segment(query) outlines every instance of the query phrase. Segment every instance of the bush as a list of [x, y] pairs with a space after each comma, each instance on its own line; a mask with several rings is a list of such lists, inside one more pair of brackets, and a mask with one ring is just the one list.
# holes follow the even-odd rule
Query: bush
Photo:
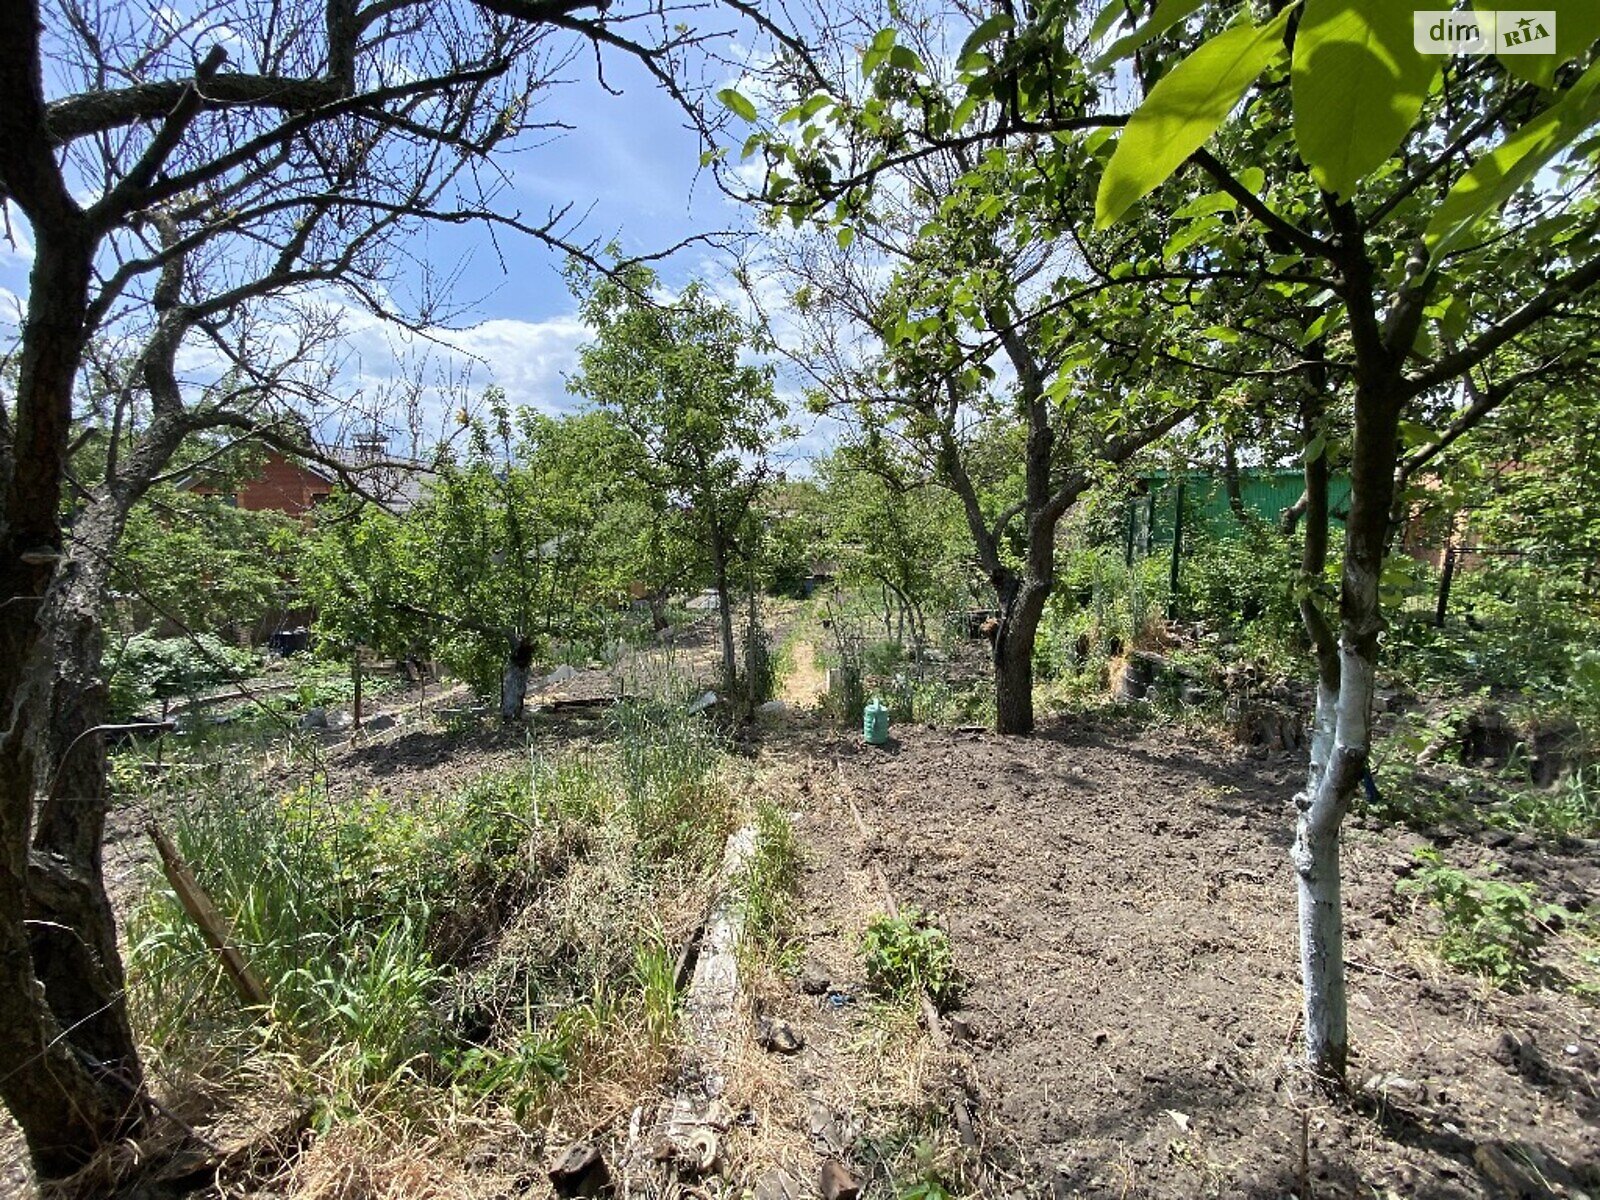
[[963, 986], [956, 970], [948, 934], [927, 915], [912, 907], [905, 907], [897, 916], [879, 915], [870, 922], [863, 935], [862, 948], [868, 986], [878, 994], [902, 1000], [912, 1000], [924, 990], [937, 1008], [943, 1010], [953, 1006], [959, 998]]
[[1273, 664], [1291, 663], [1298, 666], [1302, 660], [1303, 628], [1292, 589], [1299, 562], [1289, 539], [1257, 520], [1220, 536], [1198, 533], [1188, 542], [1180, 573], [1183, 614], [1238, 642], [1248, 656]]
[[191, 695], [253, 674], [260, 661], [252, 652], [227, 645], [208, 633], [163, 639], [141, 632], [124, 642], [108, 663], [112, 713], [121, 718], [130, 717], [156, 700]]
[[[1401, 892], [1417, 894], [1438, 910], [1445, 928], [1439, 942], [1441, 958], [1460, 969], [1486, 977], [1501, 987], [1522, 984], [1549, 932], [1547, 922], [1563, 910], [1540, 902], [1533, 885], [1477, 876], [1445, 864], [1436, 850], [1423, 848], [1415, 854], [1421, 866], [1415, 875], [1397, 885]], [[1491, 876], [1499, 867], [1490, 866]]]
[[1419, 693], [1487, 690], [1494, 694], [1514, 693], [1528, 698], [1534, 705], [1572, 716], [1590, 735], [1600, 733], [1600, 655], [1594, 649], [1600, 630], [1592, 599], [1574, 593], [1571, 583], [1558, 572], [1543, 569], [1539, 564], [1493, 562], [1457, 572], [1445, 625], [1437, 628], [1432, 623], [1434, 586], [1430, 585], [1426, 612], [1414, 612], [1410, 620], [1397, 621], [1392, 639], [1395, 668]]

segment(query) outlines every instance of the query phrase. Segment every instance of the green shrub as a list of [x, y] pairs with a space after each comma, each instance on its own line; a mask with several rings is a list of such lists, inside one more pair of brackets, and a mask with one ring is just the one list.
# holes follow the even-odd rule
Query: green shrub
[[881, 914], [873, 918], [862, 935], [862, 948], [868, 986], [878, 994], [904, 1000], [912, 999], [921, 991], [926, 991], [935, 1006], [942, 1010], [953, 1006], [960, 996], [962, 983], [956, 970], [948, 934], [925, 914], [913, 907], [904, 907], [897, 916]]
[[1526, 562], [1494, 561], [1456, 572], [1446, 623], [1438, 628], [1431, 622], [1436, 586], [1430, 579], [1421, 608], [1396, 621], [1390, 638], [1395, 672], [1420, 694], [1457, 694], [1484, 691], [1519, 694], [1536, 707], [1574, 718], [1591, 737], [1600, 733], [1600, 653], [1593, 648], [1600, 639], [1600, 619], [1591, 596], [1575, 593], [1570, 578], [1532, 559]]
[[130, 717], [155, 700], [192, 695], [253, 674], [260, 661], [252, 652], [225, 644], [210, 634], [165, 638], [143, 633], [134, 636], [108, 655], [109, 682], [112, 712], [119, 717]]
[[[1436, 850], [1426, 848], [1416, 851], [1421, 869], [1398, 885], [1399, 891], [1418, 895], [1438, 911], [1445, 927], [1438, 946], [1442, 959], [1461, 969], [1486, 977], [1499, 986], [1517, 986], [1524, 982], [1549, 932], [1548, 921], [1562, 912], [1558, 907], [1541, 903], [1533, 885], [1480, 876], [1446, 865]], [[1490, 866], [1491, 877], [1499, 867]]]
[[1303, 629], [1292, 590], [1298, 561], [1290, 540], [1259, 520], [1230, 529], [1227, 535], [1197, 533], [1187, 543], [1180, 569], [1183, 616], [1202, 621], [1211, 629], [1238, 641], [1247, 656], [1271, 663], [1298, 666], [1302, 656]]

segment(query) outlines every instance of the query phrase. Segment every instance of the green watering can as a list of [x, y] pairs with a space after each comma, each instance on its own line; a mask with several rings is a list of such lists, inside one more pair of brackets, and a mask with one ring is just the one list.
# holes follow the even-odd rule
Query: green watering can
[[879, 746], [883, 745], [888, 741], [890, 724], [890, 710], [875, 697], [865, 707], [863, 713], [863, 737], [868, 744]]

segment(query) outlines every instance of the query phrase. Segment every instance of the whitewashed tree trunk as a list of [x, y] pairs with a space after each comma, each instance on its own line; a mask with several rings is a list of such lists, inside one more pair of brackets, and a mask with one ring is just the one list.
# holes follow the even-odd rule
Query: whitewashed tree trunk
[[[1296, 872], [1307, 1063], [1319, 1074], [1334, 1078], [1342, 1076], [1349, 1053], [1343, 951], [1340, 831], [1349, 796], [1341, 793], [1337, 773], [1329, 770], [1337, 749], [1339, 695], [1326, 685], [1319, 685], [1306, 790], [1297, 797], [1298, 816], [1291, 856]], [[1341, 683], [1348, 684], [1351, 676], [1343, 673]]]

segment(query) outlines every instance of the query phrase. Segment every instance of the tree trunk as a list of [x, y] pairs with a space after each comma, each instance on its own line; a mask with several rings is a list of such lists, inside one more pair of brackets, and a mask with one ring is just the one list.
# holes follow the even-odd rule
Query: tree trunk
[[737, 661], [728, 571], [727, 548], [720, 534], [713, 533], [712, 544], [715, 588], [718, 600], [722, 646], [723, 684], [725, 694], [731, 699], [737, 685]]
[[[36, 254], [17, 382], [17, 404], [0, 518], [0, 796], [0, 1030], [0, 1094], [21, 1127], [36, 1169], [43, 1178], [61, 1177], [81, 1167], [97, 1149], [133, 1132], [140, 1122], [142, 1077], [126, 1010], [113, 913], [102, 886], [100, 846], [105, 814], [103, 747], [93, 728], [103, 723], [106, 696], [100, 683], [98, 605], [104, 563], [60, 555], [63, 541], [59, 518], [74, 381], [81, 352], [93, 242], [69, 200], [46, 220], [35, 220]], [[80, 544], [106, 546], [92, 528], [80, 528]], [[37, 31], [11, 30], [19, 42]]]
[[[1382, 620], [1379, 585], [1386, 548], [1398, 445], [1399, 400], [1386, 378], [1367, 378], [1357, 389], [1351, 459], [1351, 496], [1340, 584], [1340, 620], [1336, 668], [1329, 661], [1326, 631], [1312, 633], [1318, 645], [1319, 681], [1316, 719], [1306, 791], [1296, 798], [1299, 811], [1291, 857], [1297, 874], [1307, 1064], [1314, 1073], [1331, 1083], [1343, 1083], [1348, 1057], [1348, 1029], [1342, 935], [1339, 845], [1342, 821], [1369, 765], [1371, 705]], [[1308, 540], [1317, 534], [1308, 526]]]
[[527, 637], [513, 635], [511, 639], [511, 650], [503, 671], [500, 715], [503, 722], [515, 722], [522, 717], [533, 655], [533, 644]]
[[1001, 612], [992, 647], [996, 692], [996, 732], [1005, 735], [1026, 735], [1033, 731], [1035, 723], [1033, 701], [1032, 656], [1038, 628], [1049, 592], [1049, 584], [1035, 579], [1024, 581], [1013, 580], [1001, 594]]

